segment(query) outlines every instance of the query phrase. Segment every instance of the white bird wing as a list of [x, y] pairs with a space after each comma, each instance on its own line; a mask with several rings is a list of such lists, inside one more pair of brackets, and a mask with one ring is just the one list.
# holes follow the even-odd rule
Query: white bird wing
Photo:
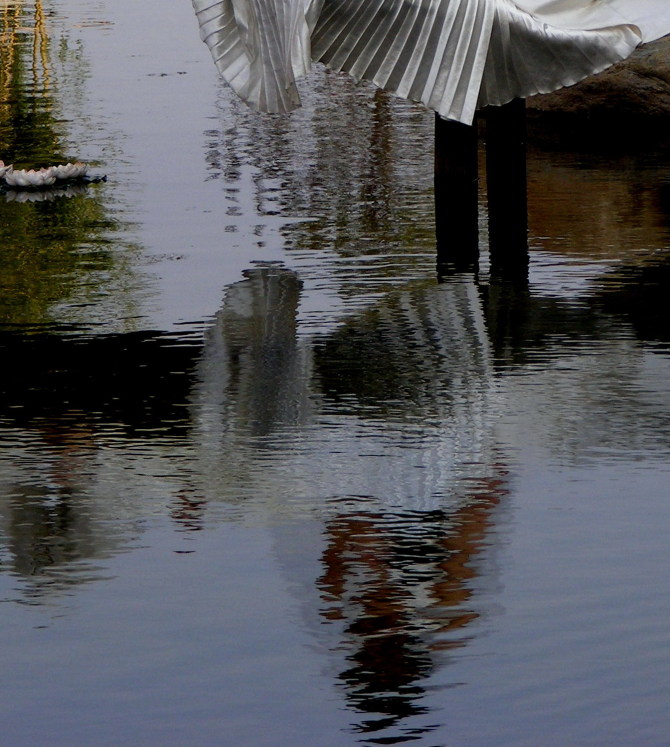
[[623, 24], [638, 26], [643, 43], [650, 42], [670, 33], [670, 2], [666, 0], [515, 0], [516, 6], [543, 19], [548, 23], [562, 28], [587, 30]]
[[307, 72], [313, 59], [410, 100], [420, 102], [444, 117], [470, 124], [477, 108], [568, 86], [628, 56], [641, 42], [670, 32], [670, 0], [462, 0], [192, 0], [201, 27], [201, 35], [210, 48], [220, 73], [248, 104], [266, 112], [287, 112], [300, 104], [295, 80]]
[[497, 0], [495, 18], [477, 107], [505, 104], [515, 98], [523, 98], [539, 93], [547, 93], [576, 83], [590, 75], [596, 73], [629, 56], [642, 41], [639, 28], [631, 24], [606, 25], [605, 20], [613, 21], [612, 17], [600, 18], [601, 27], [596, 18], [591, 27], [565, 27], [557, 24], [551, 14], [546, 17], [523, 10], [510, 0]]
[[462, 121], [471, 121], [474, 115], [494, 17], [494, 0], [338, 0], [325, 0], [312, 37], [312, 56], [335, 70], [347, 72], [357, 80], [367, 80], [404, 98], [419, 102], [445, 116]]
[[311, 63], [310, 36], [322, 0], [192, 0], [200, 28], [201, 37], [209, 47], [219, 72], [240, 97], [256, 109], [268, 112], [287, 112], [297, 107], [300, 102], [295, 83], [296, 78], [306, 73]]

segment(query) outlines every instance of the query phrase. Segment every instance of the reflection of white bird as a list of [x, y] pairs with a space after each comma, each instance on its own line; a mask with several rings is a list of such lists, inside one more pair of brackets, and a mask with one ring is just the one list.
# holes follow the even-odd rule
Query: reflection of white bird
[[306, 73], [314, 60], [361, 80], [367, 80], [406, 99], [420, 102], [444, 117], [470, 124], [477, 108], [568, 86], [628, 56], [639, 44], [670, 33], [670, 2], [666, 0], [461, 0], [192, 0], [200, 24], [201, 36], [211, 50], [220, 73], [233, 89], [254, 108], [270, 112], [287, 112], [300, 104], [295, 81]]
[[470, 276], [416, 290], [405, 290], [379, 303], [370, 313], [352, 317], [341, 327], [315, 340], [297, 332], [302, 283], [295, 273], [283, 267], [267, 265], [247, 270], [245, 279], [228, 288], [223, 306], [206, 336], [191, 401], [195, 437], [202, 466], [198, 470], [209, 494], [238, 501], [241, 497], [287, 506], [308, 499], [322, 501], [366, 496], [373, 504], [410, 510], [436, 510], [459, 503], [465, 493], [457, 487], [489, 473], [496, 458], [492, 426], [498, 409], [497, 385], [492, 375], [490, 348], [478, 288]]

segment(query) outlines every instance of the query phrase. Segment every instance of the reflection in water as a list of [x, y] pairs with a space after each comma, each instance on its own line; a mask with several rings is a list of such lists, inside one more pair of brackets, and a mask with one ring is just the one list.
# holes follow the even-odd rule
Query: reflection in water
[[200, 395], [206, 403], [208, 422], [214, 420], [216, 425], [234, 431], [237, 440], [250, 439], [259, 444], [275, 430], [305, 423], [310, 406], [305, 386], [305, 365], [296, 339], [297, 313], [301, 284], [296, 274], [280, 267], [267, 266], [247, 271], [245, 280], [228, 288], [225, 305], [216, 318], [216, 325], [208, 331], [203, 358], [199, 368], [199, 376], [202, 381]]
[[[94, 264], [108, 272], [114, 265], [98, 246], [105, 220], [100, 196], [78, 185], [44, 192], [4, 192], [0, 201], [0, 326], [22, 331], [13, 338], [2, 337], [0, 348], [3, 354], [2, 405], [4, 426], [28, 423], [38, 434], [39, 451], [31, 458], [10, 438], [5, 451], [11, 468], [3, 471], [0, 509], [15, 572], [35, 580], [33, 591], [37, 596], [53, 586], [81, 582], [87, 575], [82, 567], [75, 574], [64, 573], [57, 584], [49, 569], [73, 567], [82, 559], [101, 555], [113, 533], [104, 531], [91, 520], [86, 493], [92, 481], [95, 463], [94, 430], [87, 422], [87, 414], [67, 399], [54, 401], [52, 386], [57, 390], [71, 361], [66, 356], [61, 360], [59, 373], [49, 337], [23, 337], [26, 331], [48, 324], [54, 304], [67, 298], [77, 281], [87, 283], [85, 276]], [[52, 67], [49, 30], [42, 0], [26, 1], [4, 2], [0, 11], [0, 158], [19, 167], [47, 165], [63, 161], [63, 124]], [[45, 422], [39, 420], [51, 405], [62, 412]], [[74, 67], [82, 63], [72, 59]]]
[[27, 589], [29, 596], [37, 600], [53, 589], [80, 583], [89, 575], [82, 566], [76, 574], [58, 572], [69, 567], [76, 568], [79, 561], [101, 556], [106, 544], [104, 536], [91, 520], [85, 496], [87, 487], [92, 481], [91, 467], [95, 454], [92, 431], [84, 425], [59, 427], [56, 422], [44, 426], [39, 479], [28, 479], [22, 484], [2, 485], [8, 500], [1, 510], [3, 522], [7, 524], [8, 548], [13, 558], [13, 571], [34, 581]]
[[47, 202], [62, 198], [71, 198], [86, 195], [88, 188], [86, 184], [73, 184], [66, 186], [34, 191], [30, 190], [8, 190], [3, 193], [6, 202], [15, 202], [19, 203], [32, 202]]
[[465, 426], [478, 421], [492, 404], [491, 364], [489, 345], [478, 288], [473, 276], [454, 276], [440, 285], [422, 284], [388, 295], [385, 300], [359, 316], [349, 319], [335, 332], [317, 339], [315, 347], [316, 368], [323, 391], [340, 406], [371, 416], [378, 412], [381, 417], [410, 417], [424, 418], [429, 414], [440, 420], [448, 415]]
[[218, 465], [217, 496], [281, 505], [281, 509], [320, 506], [327, 546], [322, 557], [323, 575], [316, 581], [323, 600], [322, 619], [342, 628], [342, 641], [326, 644], [335, 656], [346, 650], [348, 662], [339, 677], [353, 710], [365, 716], [355, 728], [365, 743], [403, 742], [430, 731], [429, 708], [422, 703], [429, 676], [444, 663], [442, 652], [467, 644], [466, 626], [479, 615], [469, 604], [475, 557], [482, 547], [491, 512], [505, 494], [506, 470], [494, 462], [489, 424], [494, 403], [479, 296], [471, 278], [402, 292], [346, 323], [334, 333], [307, 344], [297, 336], [296, 317], [301, 284], [294, 273], [278, 266], [261, 266], [247, 272], [246, 279], [229, 288], [215, 326], [206, 337], [194, 410], [199, 429], [198, 445], [207, 445], [208, 465]]
[[58, 424], [57, 429], [74, 435], [84, 423], [83, 434], [91, 429], [98, 435], [105, 433], [132, 438], [139, 433], [166, 437], [185, 432], [185, 404], [190, 384], [189, 376], [201, 344], [197, 335], [179, 337], [167, 334], [133, 333], [114, 335], [84, 336], [74, 329], [67, 335], [61, 327], [56, 334], [48, 328], [33, 327], [25, 334], [10, 332], [0, 334], [0, 350], [5, 360], [12, 360], [12, 365], [3, 369], [0, 381], [2, 400], [0, 416], [6, 424], [29, 429], [42, 428], [42, 424]]
[[618, 138], [615, 148], [602, 152], [602, 143], [583, 144], [581, 151], [534, 147], [530, 150], [528, 198], [529, 222], [535, 235], [534, 244], [546, 251], [591, 262], [606, 259], [618, 261], [622, 258], [635, 259], [667, 246], [670, 240], [670, 213], [658, 169], [659, 163], [667, 162], [670, 151], [670, 140], [655, 147], [644, 148], [646, 133], [642, 133], [624, 145]]
[[[433, 119], [412, 105], [392, 101], [382, 92], [375, 93], [371, 104], [369, 92], [330, 72], [314, 80], [310, 93], [312, 104], [289, 119], [260, 117], [225, 97], [220, 128], [208, 131], [206, 156], [212, 179], [219, 180], [229, 202], [230, 216], [238, 215], [246, 198], [257, 207], [259, 230], [276, 214], [297, 220], [281, 228], [290, 256], [290, 266], [299, 271], [304, 284], [301, 320], [316, 327], [338, 307], [352, 313], [406, 281], [432, 276], [435, 264], [435, 247], [432, 178]], [[553, 284], [590, 277], [607, 268], [604, 262], [635, 261], [667, 245], [670, 213], [657, 165], [667, 161], [667, 145], [641, 150], [639, 141], [617, 142], [617, 152], [605, 152], [582, 139], [582, 150], [532, 142], [528, 154], [528, 198], [532, 281], [539, 275], [542, 296]], [[480, 191], [480, 246], [483, 272], [487, 272], [485, 188]], [[249, 196], [244, 194], [249, 170], [255, 175]]]
[[[432, 187], [432, 128], [432, 119], [412, 104], [395, 101], [381, 90], [371, 94], [344, 76], [327, 73], [315, 79], [312, 92], [314, 112], [305, 107], [289, 118], [260, 117], [245, 106], [225, 98], [220, 129], [206, 132], [206, 158], [212, 179], [220, 180], [227, 199], [231, 224], [226, 230], [235, 230], [234, 219], [247, 201], [253, 202], [258, 215], [258, 233], [264, 237], [266, 226], [277, 213], [283, 216], [282, 241], [289, 249], [291, 267], [298, 270], [304, 285], [301, 314], [303, 324], [307, 312], [313, 325], [332, 323], [332, 309], [342, 305], [350, 313], [410, 279], [432, 277], [435, 265]], [[244, 181], [250, 171], [254, 175], [251, 187]]]
[[247, 279], [230, 288], [214, 329], [208, 334], [194, 392], [193, 409], [203, 474], [212, 476], [211, 464], [219, 464], [217, 494], [290, 504], [335, 496], [369, 495], [386, 506], [433, 508], [450, 494], [450, 482], [459, 475], [480, 474], [478, 464], [487, 457], [489, 432], [487, 410], [493, 403], [486, 339], [476, 289], [471, 281], [432, 286], [426, 293], [406, 291], [380, 306], [372, 316], [361, 315], [331, 335], [311, 340], [296, 335], [296, 318], [300, 286], [295, 274], [281, 267], [260, 267], [247, 272]]
[[[633, 408], [644, 419], [647, 407], [635, 389], [634, 347], [617, 330], [629, 320], [643, 339], [667, 341], [667, 320], [655, 303], [631, 303], [636, 286], [613, 277], [588, 301], [578, 303], [530, 294], [528, 287], [504, 283], [479, 286], [472, 277], [457, 277], [438, 286], [430, 282], [411, 285], [349, 319], [329, 333], [306, 338], [296, 323], [302, 285], [295, 272], [276, 265], [259, 265], [228, 289], [223, 307], [203, 339], [197, 334], [130, 333], [114, 335], [53, 334], [48, 327], [33, 327], [30, 335], [6, 332], [0, 340], [4, 359], [14, 361], [1, 372], [0, 418], [10, 445], [20, 430], [46, 444], [48, 432], [62, 433], [61, 443], [113, 454], [107, 464], [127, 464], [129, 477], [141, 468], [142, 458], [153, 451], [159, 460], [177, 448], [191, 464], [173, 463], [176, 483], [174, 510], [201, 513], [205, 503], [246, 499], [248, 507], [274, 505], [289, 511], [315, 501], [325, 509], [337, 497], [367, 496], [381, 511], [444, 510], [444, 501], [459, 506], [463, 499], [461, 481], [488, 479], [498, 462], [492, 430], [510, 385], [496, 373], [549, 369], [562, 358], [591, 360], [583, 343], [614, 334], [616, 344], [608, 346], [608, 365], [602, 352], [585, 371], [590, 387], [577, 386], [581, 368], [557, 382], [562, 390], [591, 392], [594, 400], [581, 402], [580, 410], [604, 406], [597, 392], [618, 366], [617, 380], [630, 380], [611, 417], [622, 418]], [[663, 263], [638, 270], [644, 299], [663, 298], [668, 291]], [[593, 429], [606, 422], [608, 407], [592, 422]], [[617, 431], [601, 436], [606, 444]], [[72, 474], [82, 473], [73, 461]]]
[[169, 492], [153, 474], [129, 482], [115, 472], [115, 454], [128, 448], [141, 462], [150, 450], [147, 439], [173, 442], [187, 431], [185, 419], [191, 372], [200, 346], [170, 335], [132, 334], [89, 337], [35, 328], [28, 332], [0, 332], [0, 356], [11, 363], [0, 373], [0, 532], [6, 536], [13, 571], [29, 579], [25, 592], [33, 599], [101, 575], [93, 560], [118, 551], [126, 544], [136, 516], [144, 514], [153, 492]]
[[[87, 186], [75, 185], [43, 192], [0, 190], [0, 243], [3, 249], [0, 259], [0, 325], [14, 327], [78, 318], [90, 323], [92, 318], [113, 319], [134, 316], [136, 300], [128, 300], [128, 288], [132, 287], [132, 271], [129, 267], [128, 252], [110, 246], [109, 236], [117, 227], [108, 214], [109, 197], [101, 183]], [[76, 160], [79, 154], [66, 153], [67, 121], [77, 114], [70, 108], [77, 103], [77, 86], [85, 76], [85, 58], [80, 49], [70, 51], [66, 36], [59, 38], [50, 25], [41, 0], [5, 3], [0, 11], [0, 159], [19, 168], [36, 168]], [[51, 72], [55, 62], [63, 67], [64, 90], [58, 89], [59, 78]], [[64, 116], [62, 98], [68, 103]], [[108, 314], [96, 310], [107, 307]], [[119, 327], [128, 328], [120, 319]]]
[[0, 25], [0, 157], [7, 163], [19, 163], [36, 156], [40, 161], [54, 150], [54, 93], [52, 86], [51, 64], [49, 58], [49, 40], [42, 0], [31, 2], [16, 0], [4, 4]]
[[[652, 423], [653, 412], [635, 387], [640, 374], [633, 368], [627, 318], [613, 304], [615, 289], [570, 304], [532, 294], [527, 286], [492, 282], [485, 286], [469, 275], [407, 285], [365, 311], [350, 316], [331, 332], [307, 336], [297, 322], [303, 285], [295, 272], [277, 264], [258, 264], [227, 289], [222, 308], [203, 336], [152, 333], [97, 336], [5, 333], [1, 340], [8, 357], [23, 364], [2, 372], [1, 434], [8, 447], [0, 460], [0, 526], [13, 574], [25, 579], [24, 596], [34, 602], [101, 575], [95, 560], [132, 546], [141, 529], [134, 520], [154, 511], [168, 514], [181, 532], [198, 532], [221, 516], [227, 521], [258, 517], [290, 523], [299, 544], [301, 519], [307, 514], [323, 528], [319, 571], [310, 581], [319, 593], [319, 619], [306, 615], [309, 632], [335, 669], [334, 679], [353, 713], [351, 729], [361, 743], [382, 744], [417, 741], [444, 727], [435, 691], [451, 682], [444, 669], [481, 631], [483, 613], [477, 599], [478, 574], [485, 574], [488, 588], [497, 577], [491, 561], [514, 467], [495, 430], [502, 411], [535, 406], [528, 376], [547, 382], [540, 392], [557, 392], [552, 411], [537, 408], [545, 429], [555, 448], [575, 437], [565, 423], [578, 412], [599, 412], [570, 447], [578, 460], [594, 445], [619, 454], [640, 444], [630, 429], [614, 443], [612, 422], [636, 412], [639, 431], [668, 456], [670, 435]], [[603, 400], [614, 370], [629, 399]], [[594, 358], [582, 341], [597, 339], [603, 350]], [[653, 275], [661, 285], [667, 273]]]
[[670, 287], [670, 253], [633, 265], [622, 265], [602, 278], [594, 300], [607, 312], [616, 314], [628, 320], [634, 328], [637, 337], [642, 341], [670, 343], [670, 327], [668, 323], [668, 291]]

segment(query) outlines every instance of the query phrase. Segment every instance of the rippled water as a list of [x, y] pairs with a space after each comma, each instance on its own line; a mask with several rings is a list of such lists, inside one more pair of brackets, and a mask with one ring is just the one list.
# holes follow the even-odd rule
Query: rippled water
[[47, 0], [0, 4], [0, 159], [28, 167], [81, 158], [108, 181], [60, 195], [0, 193], [0, 583], [3, 744], [316, 745], [667, 745], [670, 662], [667, 529], [670, 521], [670, 328], [668, 322], [670, 195], [669, 144], [658, 139], [566, 138], [563, 130], [534, 126], [529, 149], [530, 269], [528, 279], [502, 280], [489, 273], [482, 184], [480, 271], [436, 278], [432, 194], [432, 116], [318, 69], [303, 86], [304, 108], [288, 119], [250, 113], [218, 82], [188, 2]]

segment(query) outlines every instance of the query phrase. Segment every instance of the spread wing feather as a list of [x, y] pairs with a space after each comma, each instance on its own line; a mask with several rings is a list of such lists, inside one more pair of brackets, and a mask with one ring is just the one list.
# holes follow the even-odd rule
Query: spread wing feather
[[222, 76], [243, 99], [260, 111], [287, 112], [300, 104], [295, 80], [306, 73], [314, 60], [430, 108], [444, 117], [471, 124], [477, 108], [568, 86], [628, 56], [639, 43], [670, 31], [670, 3], [666, 0], [457, 0], [192, 0], [204, 39]]

